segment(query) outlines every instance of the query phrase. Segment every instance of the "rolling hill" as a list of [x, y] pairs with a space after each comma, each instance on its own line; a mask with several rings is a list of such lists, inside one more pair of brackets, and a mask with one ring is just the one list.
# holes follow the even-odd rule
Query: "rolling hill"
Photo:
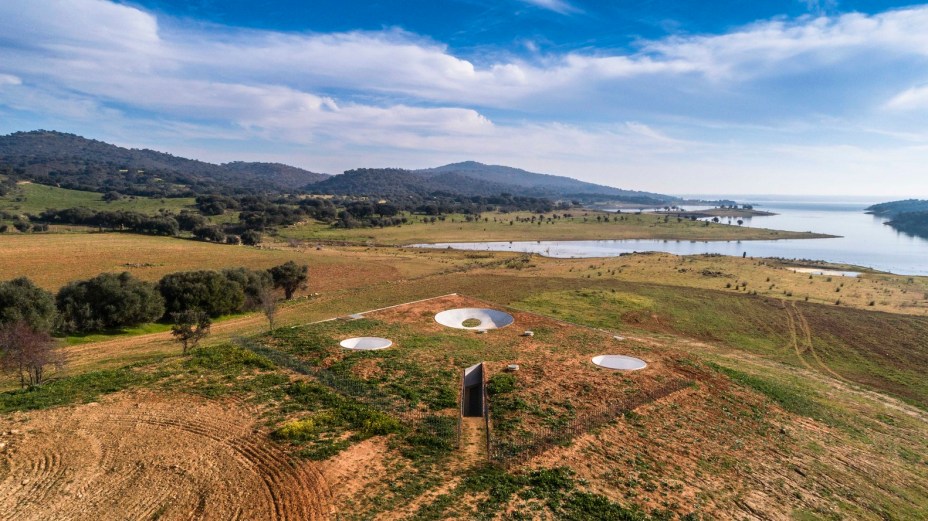
[[215, 164], [147, 149], [130, 149], [62, 132], [39, 130], [0, 136], [0, 167], [10, 178], [76, 190], [95, 192], [117, 191], [123, 194], [156, 197], [188, 197], [200, 194], [312, 193], [393, 198], [423, 197], [438, 194], [461, 196], [497, 196], [505, 192], [514, 196], [583, 201], [619, 201], [646, 204], [663, 204], [677, 199], [661, 194], [628, 190], [589, 183], [567, 177], [535, 173], [515, 168], [469, 161], [420, 170], [360, 168], [333, 176], [313, 172], [280, 163], [235, 162]]
[[399, 198], [406, 197], [422, 197], [438, 193], [471, 196], [494, 196], [503, 193], [522, 196], [557, 199], [612, 200], [651, 204], [659, 204], [676, 199], [672, 197], [659, 194], [626, 190], [584, 182], [566, 177], [534, 173], [510, 167], [483, 164], [475, 162], [465, 162], [424, 170], [382, 169], [357, 169], [329, 178], [310, 187], [313, 192], [338, 195], [360, 195]]
[[275, 163], [251, 163], [237, 162], [218, 165], [146, 149], [129, 149], [67, 133], [40, 130], [29, 132], [19, 132], [0, 137], [0, 164], [14, 169], [14, 177], [39, 183], [78, 190], [102, 192], [115, 191], [127, 194], [153, 196], [188, 196], [193, 194], [214, 192], [223, 193], [281, 192], [300, 190], [329, 176]]
[[627, 190], [580, 181], [569, 177], [529, 172], [521, 169], [499, 165], [488, 165], [473, 161], [468, 161], [415, 171], [431, 179], [441, 179], [452, 174], [459, 177], [453, 179], [466, 178], [482, 182], [491, 182], [513, 187], [510, 191], [515, 190], [521, 194], [542, 197], [573, 197], [582, 198], [593, 196], [600, 198], [612, 198], [623, 201], [648, 203], [669, 201], [675, 199], [666, 195], [639, 191]]

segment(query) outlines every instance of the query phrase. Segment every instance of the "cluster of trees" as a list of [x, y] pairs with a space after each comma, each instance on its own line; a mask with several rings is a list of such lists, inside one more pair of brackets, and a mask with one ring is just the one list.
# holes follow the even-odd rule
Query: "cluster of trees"
[[573, 202], [563, 202], [557, 203], [545, 198], [517, 196], [507, 193], [502, 193], [497, 196], [456, 196], [449, 194], [434, 194], [429, 198], [419, 201], [410, 201], [401, 209], [416, 213], [426, 215], [440, 215], [457, 213], [464, 214], [479, 214], [494, 211], [504, 213], [520, 211], [528, 211], [534, 213], [547, 213], [556, 210], [566, 210], [573, 206]]
[[[465, 196], [443, 193], [435, 193], [424, 197], [413, 196], [396, 201], [378, 201], [347, 196], [330, 198], [287, 196], [272, 198], [265, 196], [232, 196], [219, 194], [203, 195], [196, 198], [197, 211], [184, 210], [177, 214], [165, 211], [152, 215], [126, 210], [95, 210], [83, 207], [45, 210], [38, 215], [18, 216], [14, 226], [21, 231], [45, 231], [49, 224], [66, 224], [92, 226], [100, 230], [123, 231], [150, 235], [173, 236], [187, 231], [199, 240], [218, 243], [256, 245], [261, 241], [263, 232], [309, 220], [314, 220], [345, 228], [398, 226], [410, 222], [404, 213], [408, 213], [439, 217], [450, 214], [462, 214], [475, 217], [486, 212], [499, 212], [530, 211], [534, 213], [546, 213], [556, 210], [567, 210], [573, 206], [570, 202], [557, 203], [541, 198], [515, 196], [505, 193], [495, 196]], [[227, 211], [239, 211], [239, 222], [219, 225], [211, 222], [207, 216], [221, 215]]]
[[66, 224], [92, 226], [102, 230], [128, 231], [143, 234], [171, 236], [177, 234], [181, 229], [178, 221], [170, 212], [152, 216], [137, 212], [125, 210], [112, 211], [108, 210], [99, 211], [81, 207], [60, 210], [54, 209], [45, 210], [37, 216], [29, 216], [30, 220], [48, 224]]
[[497, 196], [467, 196], [436, 192], [426, 196], [409, 196], [389, 201], [383, 201], [347, 196], [325, 198], [288, 196], [273, 198], [258, 196], [234, 197], [219, 195], [202, 196], [197, 198], [197, 207], [204, 215], [218, 215], [228, 210], [240, 211], [238, 224], [226, 226], [225, 232], [242, 234], [249, 230], [261, 232], [281, 226], [286, 226], [311, 219], [345, 228], [398, 226], [410, 222], [402, 213], [410, 213], [431, 216], [454, 214], [475, 215], [486, 212], [496, 211], [505, 213], [519, 211], [542, 213], [571, 208], [572, 202], [555, 203], [545, 198], [524, 197], [503, 193]]
[[[27, 216], [9, 212], [0, 211], [0, 220], [7, 220], [12, 221], [12, 227], [21, 233], [38, 232], [44, 232], [48, 231], [48, 225], [43, 223], [32, 223]], [[0, 224], [0, 233], [4, 233], [8, 231], [10, 225], [4, 224]]]
[[176, 236], [182, 231], [190, 232], [195, 237], [201, 240], [221, 243], [254, 245], [260, 243], [261, 235], [257, 231], [245, 230], [239, 235], [228, 233], [222, 228], [209, 222], [209, 220], [199, 213], [183, 211], [178, 214], [163, 212], [154, 216], [127, 210], [104, 210], [100, 211], [82, 207], [59, 210], [55, 209], [46, 210], [37, 216], [25, 217], [34, 223], [26, 222], [25, 226], [31, 227], [35, 231], [46, 229], [48, 224], [66, 224], [92, 226], [100, 230], [125, 231], [142, 234], [166, 236]]
[[63, 334], [113, 330], [161, 320], [173, 322], [172, 334], [182, 343], [185, 351], [208, 333], [211, 319], [222, 315], [257, 310], [264, 311], [272, 327], [276, 310], [277, 290], [282, 290], [286, 299], [291, 299], [297, 290], [306, 286], [308, 279], [308, 267], [291, 261], [268, 270], [228, 269], [220, 271], [194, 271], [168, 274], [155, 284], [139, 280], [127, 272], [117, 274], [105, 273], [86, 280], [75, 281], [62, 287], [55, 296], [24, 277], [0, 283], [0, 369], [18, 373], [23, 387], [42, 383], [44, 367], [61, 363], [51, 333], [55, 331]]

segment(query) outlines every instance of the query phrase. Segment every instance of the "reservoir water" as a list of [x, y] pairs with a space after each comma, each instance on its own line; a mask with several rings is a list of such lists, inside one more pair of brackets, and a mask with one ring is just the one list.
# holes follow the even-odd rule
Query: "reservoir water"
[[[886, 219], [864, 213], [865, 207], [881, 201], [856, 198], [809, 198], [724, 196], [729, 199], [755, 204], [755, 209], [773, 212], [779, 215], [743, 219], [746, 226], [793, 231], [809, 231], [840, 236], [839, 238], [762, 241], [702, 241], [634, 240], [495, 242], [421, 244], [416, 247], [447, 248], [538, 253], [546, 256], [565, 258], [607, 257], [633, 252], [656, 251], [682, 255], [713, 253], [735, 256], [768, 257], [827, 261], [865, 267], [898, 274], [917, 275], [928, 275], [928, 240], [897, 232], [885, 223]], [[733, 219], [731, 226], [737, 226], [737, 219]]]

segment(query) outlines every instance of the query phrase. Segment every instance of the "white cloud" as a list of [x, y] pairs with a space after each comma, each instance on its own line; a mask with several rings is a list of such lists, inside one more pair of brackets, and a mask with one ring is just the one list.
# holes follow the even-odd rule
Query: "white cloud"
[[[166, 19], [127, 5], [98, 0], [8, 0], [0, 3], [0, 34], [15, 45], [0, 44], [0, 107], [76, 121], [116, 120], [163, 137], [173, 132], [196, 139], [215, 138], [237, 142], [233, 153], [245, 155], [251, 139], [309, 148], [330, 172], [382, 159], [390, 164], [475, 158], [594, 178], [600, 182], [627, 185], [640, 172], [659, 185], [665, 176], [686, 172], [767, 171], [779, 156], [769, 147], [815, 139], [852, 140], [857, 148], [866, 136], [924, 136], [912, 123], [894, 119], [909, 110], [928, 107], [928, 87], [910, 87], [928, 77], [928, 6], [873, 15], [852, 14], [763, 21], [720, 35], [681, 36], [641, 43], [637, 51], [592, 51], [545, 54], [535, 49], [526, 56], [502, 54], [483, 59], [458, 56], [441, 43], [399, 30], [311, 34], [234, 29]], [[555, 0], [537, 0], [541, 7], [568, 12], [572, 4]], [[732, 165], [720, 165], [713, 152], [732, 156]], [[827, 137], [815, 134], [824, 120], [830, 122]], [[881, 149], [910, 158], [912, 149]], [[843, 156], [830, 150], [824, 156], [840, 164]], [[839, 135], [833, 128], [870, 128]], [[834, 78], [812, 98], [821, 79]], [[795, 171], [803, 171], [797, 151]], [[893, 73], [870, 74], [871, 68]], [[739, 146], [757, 153], [738, 153]]]
[[7, 85], [21, 85], [22, 81], [19, 77], [11, 75], [5, 74], [0, 74], [0, 86]]
[[538, 7], [556, 12], [561, 14], [565, 14], [579, 11], [576, 7], [570, 3], [564, 0], [522, 0], [523, 2], [534, 5]]
[[885, 106], [890, 109], [904, 111], [923, 109], [928, 109], [928, 84], [907, 89], [892, 98]]

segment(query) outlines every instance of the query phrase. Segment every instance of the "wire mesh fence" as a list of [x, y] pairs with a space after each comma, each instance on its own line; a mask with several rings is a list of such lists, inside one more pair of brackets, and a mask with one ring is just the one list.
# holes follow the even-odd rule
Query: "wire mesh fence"
[[439, 444], [451, 449], [460, 448], [461, 418], [456, 411], [446, 413], [420, 409], [399, 397], [385, 392], [375, 384], [358, 378], [351, 374], [338, 372], [304, 363], [297, 358], [285, 352], [261, 344], [251, 339], [238, 337], [234, 340], [236, 344], [268, 359], [276, 364], [312, 378], [320, 384], [344, 396], [350, 397], [362, 403], [399, 419], [417, 435], [430, 437], [433, 444]]
[[521, 463], [536, 455], [555, 447], [569, 444], [572, 439], [613, 421], [618, 417], [628, 413], [641, 406], [692, 386], [694, 382], [687, 379], [678, 379], [667, 383], [653, 390], [645, 391], [620, 401], [599, 407], [581, 417], [569, 420], [566, 424], [555, 427], [545, 427], [529, 432], [523, 432], [516, 436], [501, 437], [496, 435], [493, 430], [492, 417], [489, 418], [488, 441], [488, 453], [490, 460], [507, 467]]

